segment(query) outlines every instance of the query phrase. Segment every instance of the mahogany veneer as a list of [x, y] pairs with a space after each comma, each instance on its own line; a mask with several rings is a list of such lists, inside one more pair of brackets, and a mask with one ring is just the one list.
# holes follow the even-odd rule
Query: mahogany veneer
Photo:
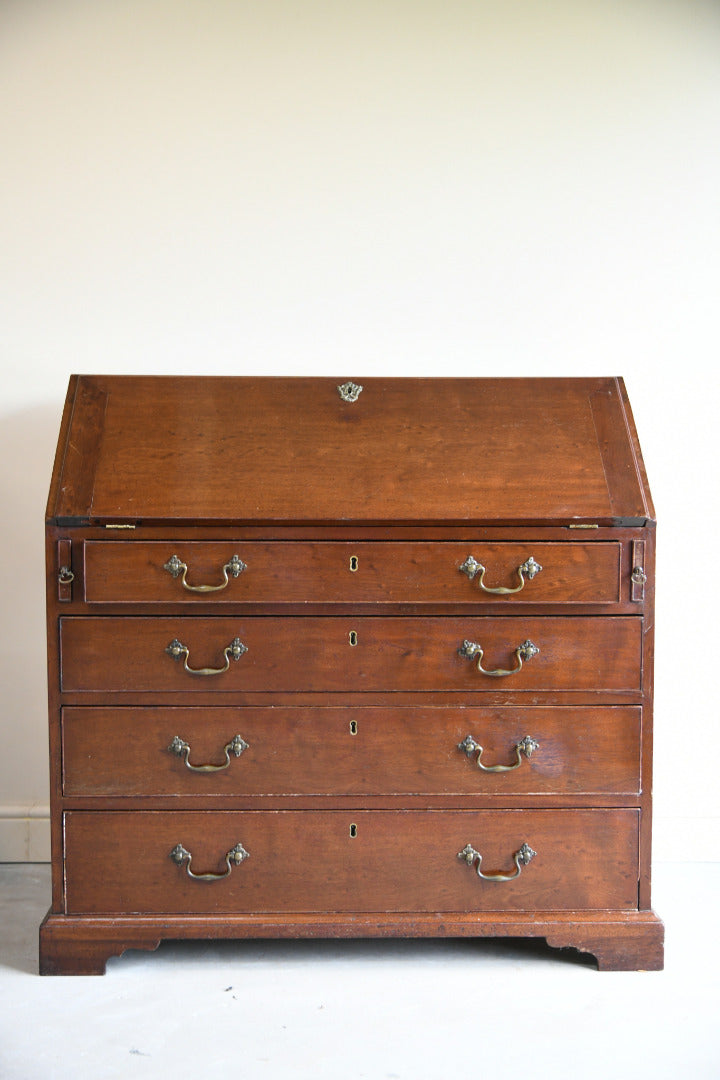
[[620, 379], [372, 379], [348, 394], [340, 379], [184, 378], [80, 376], [70, 382], [48, 502], [47, 567], [53, 902], [40, 933], [40, 969], [46, 973], [103, 973], [106, 959], [129, 948], [154, 948], [165, 938], [365, 936], [538, 936], [594, 954], [601, 969], [661, 968], [664, 928], [650, 908], [654, 513], [630, 408]]

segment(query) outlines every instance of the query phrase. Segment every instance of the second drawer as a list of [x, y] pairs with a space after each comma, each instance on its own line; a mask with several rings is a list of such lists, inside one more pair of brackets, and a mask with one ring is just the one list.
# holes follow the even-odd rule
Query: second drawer
[[641, 708], [629, 706], [583, 707], [533, 706], [485, 708], [280, 707], [212, 708], [64, 708], [63, 713], [63, 789], [66, 796], [120, 796], [472, 794], [639, 794]]
[[642, 619], [638, 617], [529, 617], [520, 615], [499, 617], [381, 618], [175, 617], [67, 617], [60, 620], [61, 691], [214, 693], [224, 691], [473, 691], [640, 691], [642, 664]]

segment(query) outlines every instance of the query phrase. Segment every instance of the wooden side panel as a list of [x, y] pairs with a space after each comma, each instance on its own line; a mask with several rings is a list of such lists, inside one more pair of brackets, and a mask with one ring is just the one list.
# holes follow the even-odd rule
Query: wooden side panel
[[[637, 909], [638, 811], [628, 809], [551, 811], [290, 811], [201, 814], [148, 812], [143, 814], [70, 812], [65, 815], [66, 855], [68, 874], [67, 913], [297, 912], [443, 911], [609, 909]], [[513, 881], [485, 881], [457, 854], [469, 844], [481, 853], [483, 873], [512, 874], [516, 868], [513, 856], [526, 842], [537, 854]], [[191, 853], [193, 873], [224, 874], [227, 868], [224, 855], [240, 843], [249, 856], [222, 879], [195, 881], [169, 855], [178, 844]]]
[[71, 375], [69, 382], [63, 409], [51, 476], [46, 509], [46, 521], [50, 521], [56, 513], [58, 494], [64, 471], [68, 437], [70, 429], [78, 383], [78, 375]]
[[53, 510], [57, 518], [88, 518], [91, 514], [97, 464], [103, 437], [108, 397], [107, 392], [92, 380], [81, 376], [78, 380], [73, 410], [62, 467], [57, 486], [57, 499]]

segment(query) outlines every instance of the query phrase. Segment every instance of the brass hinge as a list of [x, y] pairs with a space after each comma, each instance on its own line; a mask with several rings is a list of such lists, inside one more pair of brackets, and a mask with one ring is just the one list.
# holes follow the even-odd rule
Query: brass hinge
[[570, 529], [579, 529], [590, 530], [599, 528], [599, 524], [569, 524], [568, 527]]
[[134, 524], [117, 523], [119, 524], [105, 524], [104, 527], [106, 529], [125, 529], [134, 530], [137, 526]]

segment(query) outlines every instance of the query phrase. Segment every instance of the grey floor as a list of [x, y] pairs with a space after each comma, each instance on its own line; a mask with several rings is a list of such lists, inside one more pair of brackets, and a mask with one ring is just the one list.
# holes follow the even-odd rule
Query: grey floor
[[720, 885], [720, 864], [659, 864], [655, 876], [655, 907], [666, 921], [666, 971], [659, 973], [598, 973], [590, 961], [571, 950], [556, 953], [538, 942], [445, 941], [166, 943], [154, 954], [132, 952], [109, 961], [105, 978], [41, 978], [37, 976], [37, 926], [48, 907], [49, 871], [45, 865], [0, 864], [0, 1079], [5, 1080], [92, 1080], [217, 1077], [310, 1080], [459, 1080], [482, 1077], [571, 1080], [682, 1080], [720, 1077], [720, 1043], [717, 1037]]

